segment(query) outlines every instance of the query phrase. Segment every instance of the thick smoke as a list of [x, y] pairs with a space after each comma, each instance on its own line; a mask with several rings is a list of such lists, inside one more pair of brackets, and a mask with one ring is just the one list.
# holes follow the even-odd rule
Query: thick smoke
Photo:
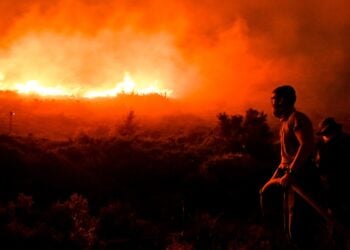
[[167, 88], [173, 89], [176, 97], [184, 98], [202, 107], [204, 103], [211, 107], [223, 108], [228, 107], [234, 108], [253, 106], [268, 109], [271, 90], [279, 84], [286, 83], [294, 85], [298, 93], [298, 106], [317, 115], [323, 114], [348, 116], [350, 81], [349, 69], [350, 19], [348, 12], [348, 3], [342, 0], [297, 2], [293, 1], [230, 1], [198, 0], [165, 2], [158, 0], [131, 1], [55, 0], [51, 1], [39, 0], [1, 0], [0, 11], [2, 18], [0, 25], [0, 71], [7, 82], [15, 82], [30, 77], [55, 81], [55, 84], [64, 84], [73, 89], [81, 89], [92, 86], [107, 87], [122, 78], [124, 71], [129, 71], [136, 78], [157, 79]]

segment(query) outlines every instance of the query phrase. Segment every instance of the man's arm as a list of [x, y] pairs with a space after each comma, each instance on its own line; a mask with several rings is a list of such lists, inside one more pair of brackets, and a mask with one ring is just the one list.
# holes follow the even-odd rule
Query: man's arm
[[299, 143], [299, 147], [293, 161], [289, 167], [292, 172], [296, 172], [302, 166], [303, 166], [310, 156], [312, 156], [314, 148], [314, 143], [312, 127], [310, 128], [305, 128], [297, 130], [294, 132], [297, 139]]
[[296, 137], [299, 143], [299, 146], [296, 154], [293, 161], [290, 165], [289, 167], [290, 171], [288, 174], [288, 172], [281, 178], [281, 182], [282, 186], [286, 186], [290, 184], [291, 178], [291, 174], [289, 173], [293, 173], [299, 170], [313, 153], [314, 143], [312, 125], [301, 128], [300, 128], [294, 131]]

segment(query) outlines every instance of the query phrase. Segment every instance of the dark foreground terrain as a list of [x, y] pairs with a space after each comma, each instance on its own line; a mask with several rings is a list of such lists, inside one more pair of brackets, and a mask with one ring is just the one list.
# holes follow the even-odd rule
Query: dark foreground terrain
[[35, 135], [21, 136], [0, 135], [1, 186], [0, 191], [0, 242], [2, 250], [7, 245], [12, 249], [102, 249], [280, 249], [285, 246], [279, 235], [273, 234], [261, 216], [258, 193], [259, 189], [272, 173], [278, 161], [278, 146], [262, 112], [250, 109], [243, 115], [218, 114], [216, 126], [199, 122], [183, 127], [177, 125], [160, 127], [144, 126], [136, 122], [135, 115], [131, 111], [125, 121], [117, 126], [113, 136], [95, 137], [82, 133], [73, 138], [58, 141], [35, 137]]

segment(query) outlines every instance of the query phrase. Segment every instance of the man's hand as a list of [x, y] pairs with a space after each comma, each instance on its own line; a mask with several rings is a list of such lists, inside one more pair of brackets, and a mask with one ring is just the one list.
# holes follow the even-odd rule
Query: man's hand
[[[285, 166], [279, 165], [275, 171], [272, 176], [264, 185], [260, 190], [260, 193], [262, 193], [268, 188], [271, 186], [276, 186], [281, 185], [281, 182], [282, 178], [286, 175], [285, 173], [282, 177], [278, 177], [285, 172]], [[283, 180], [283, 182], [287, 181], [289, 180]]]
[[266, 189], [272, 186], [276, 186], [280, 185], [280, 178], [272, 178], [267, 182], [266, 182], [264, 186], [260, 189], [260, 193], [266, 192], [265, 191]]
[[287, 174], [284, 174], [284, 176], [282, 176], [279, 180], [280, 185], [285, 188], [289, 186], [290, 186], [290, 185], [292, 182], [292, 177], [289, 173], [285, 173]]

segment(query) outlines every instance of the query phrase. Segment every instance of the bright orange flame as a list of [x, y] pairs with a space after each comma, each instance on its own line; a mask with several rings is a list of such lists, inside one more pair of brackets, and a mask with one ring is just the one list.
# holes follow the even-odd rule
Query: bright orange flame
[[23, 94], [36, 94], [44, 96], [68, 96], [68, 94], [64, 89], [57, 87], [47, 87], [43, 86], [36, 80], [32, 80], [30, 81], [29, 81], [24, 84], [19, 83], [15, 85], [15, 88], [18, 93]]
[[173, 91], [169, 89], [165, 89], [157, 87], [157, 81], [153, 84], [146, 87], [140, 87], [134, 82], [129, 73], [125, 73], [123, 81], [116, 84], [116, 86], [112, 89], [85, 90], [77, 89], [67, 89], [62, 86], [50, 87], [43, 84], [38, 80], [31, 80], [24, 83], [19, 83], [13, 84], [9, 87], [2, 83], [6, 80], [6, 76], [0, 72], [0, 90], [11, 90], [21, 94], [31, 95], [31, 94], [43, 96], [75, 96], [92, 99], [92, 98], [107, 97], [114, 97], [120, 94], [135, 94], [140, 95], [157, 94], [166, 96], [170, 96]]
[[115, 88], [108, 90], [95, 90], [87, 92], [83, 95], [83, 97], [90, 98], [103, 97], [107, 97], [116, 96], [123, 93], [128, 94], [136, 94], [140, 95], [155, 94], [165, 95], [168, 96], [172, 94], [172, 90], [166, 89], [161, 89], [159, 88], [155, 85], [151, 85], [145, 88], [138, 87], [129, 74], [130, 73], [125, 73], [124, 78], [122, 82], [116, 84]]

